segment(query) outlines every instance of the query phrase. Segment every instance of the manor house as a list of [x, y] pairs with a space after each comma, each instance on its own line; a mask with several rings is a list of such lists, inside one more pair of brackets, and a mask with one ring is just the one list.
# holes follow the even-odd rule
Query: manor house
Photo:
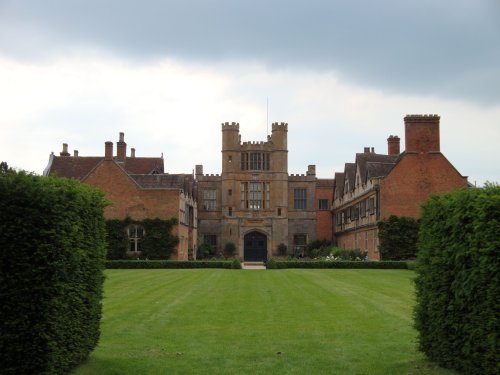
[[[272, 132], [265, 141], [241, 141], [239, 123], [222, 123], [222, 170], [220, 174], [204, 174], [203, 165], [196, 165], [194, 174], [169, 174], [164, 172], [163, 158], [136, 157], [134, 148], [128, 157], [124, 133], [120, 133], [115, 156], [113, 152], [113, 142], [106, 142], [104, 156], [90, 157], [79, 156], [76, 150], [71, 157], [65, 143], [59, 156], [51, 155], [44, 174], [56, 174], [62, 177], [76, 178], [83, 182], [103, 189], [112, 205], [106, 208], [105, 215], [108, 219], [177, 218], [179, 224], [174, 229], [174, 234], [179, 236], [180, 242], [171, 259], [195, 258], [198, 245], [203, 243], [212, 245], [218, 254], [222, 254], [227, 244], [235, 244], [236, 253], [231, 255], [246, 261], [262, 261], [277, 255], [303, 256], [307, 244], [315, 240], [330, 240], [344, 248], [365, 250], [370, 259], [379, 259], [377, 222], [392, 215], [419, 218], [421, 204], [432, 194], [441, 193], [468, 186], [467, 178], [461, 175], [440, 151], [440, 118], [436, 115], [409, 115], [404, 118], [405, 128], [405, 150], [401, 152], [399, 136], [388, 136], [388, 154], [379, 154], [371, 147], [365, 147], [364, 152], [356, 154], [354, 163], [346, 163], [343, 172], [337, 172], [332, 179], [316, 178], [315, 165], [308, 165], [305, 174], [296, 175], [288, 173], [287, 123], [272, 123]], [[137, 231], [130, 231], [131, 255], [135, 253], [140, 236]]]

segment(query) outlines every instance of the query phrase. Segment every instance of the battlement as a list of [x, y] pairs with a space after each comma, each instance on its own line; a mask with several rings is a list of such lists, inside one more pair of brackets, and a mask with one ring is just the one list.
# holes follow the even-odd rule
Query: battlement
[[287, 131], [288, 129], [288, 123], [282, 122], [279, 123], [277, 122], [273, 123], [272, 124], [272, 131], [276, 131], [281, 130]]
[[227, 130], [235, 130], [239, 131], [239, 123], [234, 122], [228, 123], [230, 122], [224, 122], [226, 123], [221, 123], [222, 129], [222, 131]]
[[260, 141], [248, 141], [241, 143], [244, 145], [242, 146], [251, 145], [263, 145], [267, 143], [268, 142]]
[[410, 115], [406, 115], [404, 118], [405, 123], [410, 122], [414, 123], [421, 122], [429, 123], [434, 122], [439, 123], [440, 117], [439, 115], [435, 114], [423, 114], [418, 115], [416, 114], [412, 114]]

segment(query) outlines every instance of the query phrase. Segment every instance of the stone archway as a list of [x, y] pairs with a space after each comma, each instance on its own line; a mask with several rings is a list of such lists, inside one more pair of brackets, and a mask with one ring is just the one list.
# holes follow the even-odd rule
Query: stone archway
[[256, 231], [252, 231], [244, 236], [244, 261], [267, 261], [267, 236], [260, 232]]

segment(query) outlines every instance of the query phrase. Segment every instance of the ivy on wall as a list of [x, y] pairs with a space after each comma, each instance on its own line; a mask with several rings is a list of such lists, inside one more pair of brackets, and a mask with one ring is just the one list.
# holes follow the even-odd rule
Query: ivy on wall
[[138, 240], [140, 245], [138, 248], [141, 252], [135, 256], [144, 259], [168, 259], [179, 242], [178, 236], [172, 234], [172, 228], [179, 222], [175, 218], [164, 220], [158, 218], [141, 220], [134, 220], [129, 217], [124, 220], [109, 220], [106, 222], [107, 234], [107, 243], [108, 247], [107, 258], [111, 260], [126, 259], [129, 250], [131, 246], [128, 228], [133, 225], [140, 226], [143, 230], [143, 236]]

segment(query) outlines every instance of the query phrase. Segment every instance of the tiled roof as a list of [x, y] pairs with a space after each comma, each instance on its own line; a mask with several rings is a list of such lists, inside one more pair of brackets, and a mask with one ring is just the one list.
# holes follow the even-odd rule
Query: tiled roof
[[[379, 154], [369, 152], [365, 153], [356, 153], [356, 164], [359, 170], [362, 181], [364, 184], [368, 178], [373, 177], [382, 177], [391, 170], [384, 167], [385, 168], [378, 168], [378, 173], [385, 171], [385, 173], [380, 175], [380, 174], [368, 176], [368, 164], [381, 164], [390, 165], [394, 166], [395, 162], [398, 157], [397, 155], [389, 155]], [[371, 171], [374, 171], [372, 166]]]
[[189, 174], [131, 174], [130, 176], [141, 188], [146, 189], [181, 189], [185, 192], [190, 195], [194, 195], [194, 179], [193, 175]]
[[351, 163], [345, 163], [345, 177], [343, 178], [347, 178], [349, 184], [349, 188], [352, 189], [354, 189], [355, 185], [356, 165], [357, 164]]
[[164, 163], [162, 158], [154, 157], [127, 157], [123, 166], [127, 173], [132, 174], [143, 174], [160, 173], [164, 173]]
[[317, 187], [326, 188], [333, 188], [334, 184], [334, 179], [317, 179], [316, 184]]
[[[53, 173], [60, 177], [82, 179], [90, 173], [98, 164], [104, 160], [104, 157], [70, 156], [53, 156], [49, 172], [51, 174]], [[128, 174], [140, 174], [163, 173], [163, 159], [159, 158], [137, 157], [138, 158], [127, 157], [124, 162], [119, 164]]]
[[385, 177], [395, 165], [395, 163], [389, 163], [371, 162], [367, 162], [366, 165], [366, 179]]
[[102, 157], [77, 157], [57, 156], [53, 156], [52, 163], [50, 167], [49, 174], [54, 174], [57, 176], [62, 177], [79, 179], [80, 180], [91, 172], [104, 158]]
[[336, 172], [335, 175], [335, 198], [340, 197], [343, 195], [344, 185], [344, 173]]

